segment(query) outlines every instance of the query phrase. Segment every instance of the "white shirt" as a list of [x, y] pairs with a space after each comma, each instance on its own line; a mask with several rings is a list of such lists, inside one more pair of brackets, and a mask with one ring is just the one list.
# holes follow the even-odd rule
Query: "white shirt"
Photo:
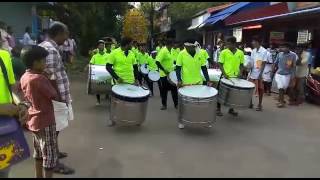
[[257, 51], [257, 48], [254, 48], [251, 54], [251, 60], [253, 67], [252, 65], [250, 76], [251, 79], [258, 79], [259, 75], [260, 75], [262, 62], [267, 62], [268, 60], [268, 52], [264, 47], [260, 46], [260, 47]]
[[23, 37], [23, 41], [22, 41], [24, 45], [35, 45], [34, 41], [32, 40], [29, 34], [29, 33], [26, 32]]

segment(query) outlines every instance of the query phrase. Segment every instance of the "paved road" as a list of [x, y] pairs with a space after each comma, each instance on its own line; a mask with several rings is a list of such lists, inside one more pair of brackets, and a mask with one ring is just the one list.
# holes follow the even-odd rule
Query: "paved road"
[[[241, 111], [239, 117], [234, 118], [226, 114], [226, 108], [224, 108], [225, 116], [219, 119], [211, 130], [186, 129], [182, 131], [178, 129], [176, 121], [177, 117], [176, 112], [173, 108], [172, 101], [169, 101], [169, 107], [167, 111], [160, 111], [160, 100], [158, 90], [156, 96], [149, 101], [147, 120], [140, 128], [130, 128], [120, 127], [112, 128], [106, 127], [107, 111], [107, 106], [105, 102], [101, 107], [95, 107], [95, 98], [84, 93], [86, 88], [85, 79], [72, 78], [72, 93], [74, 101], [75, 119], [60, 137], [60, 146], [62, 150], [68, 152], [70, 156], [62, 161], [76, 169], [76, 174], [68, 177], [320, 177], [320, 130], [319, 106], [306, 104], [298, 107], [290, 107], [280, 110], [275, 107], [273, 98], [269, 97], [265, 99], [263, 112], [256, 112], [252, 110]], [[33, 160], [30, 159], [18, 165], [12, 170], [11, 177], [33, 177]]]

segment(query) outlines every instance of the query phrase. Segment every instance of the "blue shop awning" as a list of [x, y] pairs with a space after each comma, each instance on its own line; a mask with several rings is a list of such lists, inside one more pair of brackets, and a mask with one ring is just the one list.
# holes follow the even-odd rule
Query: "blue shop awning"
[[238, 2], [240, 3], [235, 3], [235, 4], [215, 14], [213, 14], [209, 17], [207, 19], [202, 25], [203, 26], [212, 25], [227, 18], [229, 16], [241, 9], [254, 8], [270, 5], [270, 3], [266, 2]]

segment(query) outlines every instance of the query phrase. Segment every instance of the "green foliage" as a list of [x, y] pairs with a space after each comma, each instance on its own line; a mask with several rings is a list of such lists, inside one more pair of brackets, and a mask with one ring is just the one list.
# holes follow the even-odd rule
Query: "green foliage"
[[211, 7], [227, 3], [228, 2], [171, 2], [171, 3], [168, 9], [168, 13], [171, 18], [172, 23], [176, 23], [177, 22], [191, 19], [195, 14], [201, 11]]
[[71, 33], [80, 43], [80, 51], [82, 55], [87, 55], [89, 49], [93, 47], [100, 38], [106, 36], [112, 36], [116, 38], [120, 37], [122, 23], [120, 18], [116, 18], [123, 16], [128, 7], [127, 2], [59, 2], [58, 5], [64, 10], [59, 13], [60, 17], [58, 17], [60, 20], [67, 24], [69, 28]]

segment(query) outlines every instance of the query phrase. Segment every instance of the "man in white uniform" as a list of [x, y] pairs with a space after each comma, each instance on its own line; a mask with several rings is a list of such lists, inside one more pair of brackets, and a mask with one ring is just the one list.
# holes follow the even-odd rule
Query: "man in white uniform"
[[[268, 52], [265, 48], [261, 46], [261, 39], [257, 37], [254, 37], [252, 41], [252, 45], [254, 48], [251, 54], [251, 60], [253, 64], [252, 65], [251, 72], [249, 77], [250, 81], [254, 83], [258, 92], [259, 99], [259, 103], [256, 109], [258, 111], [262, 111], [262, 102], [264, 90], [264, 86], [262, 76], [264, 71], [265, 65], [268, 60]], [[250, 105], [253, 106], [253, 105], [254, 104]]]

